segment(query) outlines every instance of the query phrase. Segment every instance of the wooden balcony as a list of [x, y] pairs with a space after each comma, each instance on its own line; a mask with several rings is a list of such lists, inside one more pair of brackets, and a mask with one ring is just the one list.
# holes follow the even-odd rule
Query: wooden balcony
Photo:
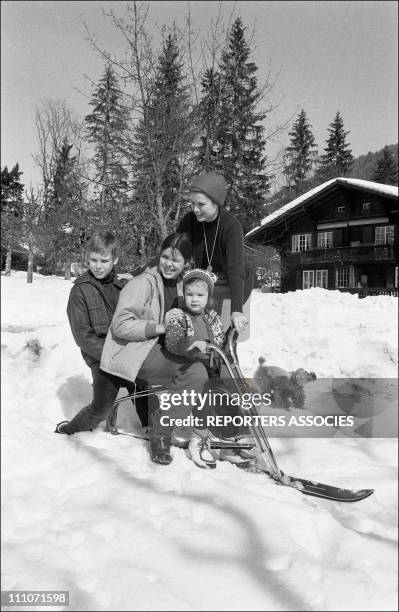
[[295, 252], [291, 252], [287, 254], [287, 260], [288, 264], [303, 265], [330, 263], [347, 263], [368, 262], [395, 261], [394, 245], [390, 244], [384, 245], [366, 244], [362, 244], [357, 246], [349, 246], [325, 248], [313, 248], [307, 251]]

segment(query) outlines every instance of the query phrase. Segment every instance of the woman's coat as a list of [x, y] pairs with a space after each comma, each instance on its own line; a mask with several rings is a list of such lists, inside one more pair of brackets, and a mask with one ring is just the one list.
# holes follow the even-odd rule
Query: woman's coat
[[[164, 287], [162, 278], [156, 266], [146, 270], [139, 276], [131, 279], [121, 292], [119, 300], [103, 349], [100, 367], [106, 372], [121, 378], [134, 382], [145, 359], [159, 338], [155, 333], [155, 325], [163, 323], [164, 315]], [[182, 295], [182, 284], [178, 281], [177, 288], [178, 295]]]

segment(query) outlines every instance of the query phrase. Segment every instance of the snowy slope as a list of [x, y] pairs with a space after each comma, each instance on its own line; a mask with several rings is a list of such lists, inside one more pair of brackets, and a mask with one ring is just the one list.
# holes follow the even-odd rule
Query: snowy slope
[[[70, 590], [70, 610], [396, 610], [397, 494], [397, 442], [391, 439], [273, 439], [272, 444], [282, 468], [287, 472], [343, 486], [376, 488], [375, 495], [361, 502], [345, 505], [303, 496], [296, 491], [274, 485], [262, 475], [247, 474], [223, 463], [210, 473], [196, 468], [180, 449], [173, 449], [174, 461], [168, 468], [151, 463], [144, 443], [126, 434], [116, 437], [99, 430], [68, 437], [53, 434], [55, 422], [70, 418], [90, 397], [90, 375], [70, 334], [65, 309], [71, 283], [58, 278], [36, 276], [33, 285], [26, 285], [24, 273], [13, 273], [10, 278], [2, 277], [2, 336], [3, 590]], [[254, 372], [259, 354], [269, 363], [290, 369], [301, 367], [314, 370], [318, 376], [397, 377], [396, 315], [398, 301], [390, 297], [372, 297], [360, 300], [350, 295], [314, 289], [281, 295], [253, 293], [251, 313], [251, 339], [239, 346], [240, 362], [246, 376]], [[127, 433], [141, 430], [128, 402], [120, 407], [120, 423]]]

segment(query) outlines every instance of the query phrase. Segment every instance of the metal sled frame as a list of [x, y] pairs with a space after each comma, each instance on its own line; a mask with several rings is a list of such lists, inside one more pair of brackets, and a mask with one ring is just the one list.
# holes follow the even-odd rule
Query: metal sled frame
[[168, 391], [167, 387], [159, 385], [141, 391], [137, 391], [133, 394], [128, 394], [119, 398], [114, 401], [110, 414], [106, 421], [106, 427], [109, 432], [114, 435], [118, 435], [120, 433], [117, 426], [117, 420], [119, 404], [124, 401], [130, 399], [134, 400], [139, 397], [147, 397], [151, 395], [156, 395], [162, 392]]
[[[238, 336], [237, 331], [231, 327], [227, 331], [224, 346], [225, 350], [222, 350], [218, 347], [212, 344], [209, 345], [209, 349], [218, 355], [226, 367], [233, 382], [240, 396], [245, 392], [249, 391], [243, 375], [239, 365], [236, 348]], [[262, 427], [250, 425], [249, 429], [256, 442], [259, 451], [257, 454], [257, 460], [263, 462], [265, 471], [269, 472], [274, 479], [280, 481], [282, 477], [282, 473], [278, 466], [267, 437]], [[252, 403], [250, 409], [247, 411], [251, 417], [258, 417], [258, 412]], [[226, 355], [226, 347], [230, 360]]]

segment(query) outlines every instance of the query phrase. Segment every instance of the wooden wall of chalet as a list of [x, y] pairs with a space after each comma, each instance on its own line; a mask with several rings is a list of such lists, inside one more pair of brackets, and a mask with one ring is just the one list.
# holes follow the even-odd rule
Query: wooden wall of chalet
[[[335, 272], [338, 262], [325, 262], [321, 264], [298, 264], [298, 259], [292, 251], [292, 235], [296, 234], [311, 233], [313, 248], [317, 245], [317, 231], [333, 231], [333, 247], [327, 250], [332, 254], [335, 248], [354, 246], [358, 243], [372, 247], [374, 243], [375, 227], [383, 225], [394, 225], [394, 233], [395, 239], [393, 248], [394, 258], [389, 262], [368, 262], [368, 286], [381, 286], [386, 282], [393, 282], [394, 270], [398, 263], [398, 200], [364, 191], [341, 186], [332, 192], [321, 194], [312, 202], [306, 204], [295, 212], [292, 217], [285, 219], [284, 238], [277, 238], [276, 242], [281, 254], [281, 291], [291, 291], [302, 288], [302, 271], [306, 269], [328, 269], [328, 288], [335, 289]], [[379, 217], [388, 219], [388, 221], [364, 225], [355, 225], [325, 229], [317, 229], [320, 224], [365, 220]], [[277, 237], [282, 234], [282, 225], [268, 232], [269, 240], [274, 231]], [[351, 252], [351, 262], [356, 264], [356, 257]], [[338, 212], [338, 207], [343, 207], [342, 211]], [[366, 209], [363, 204], [369, 204]]]

